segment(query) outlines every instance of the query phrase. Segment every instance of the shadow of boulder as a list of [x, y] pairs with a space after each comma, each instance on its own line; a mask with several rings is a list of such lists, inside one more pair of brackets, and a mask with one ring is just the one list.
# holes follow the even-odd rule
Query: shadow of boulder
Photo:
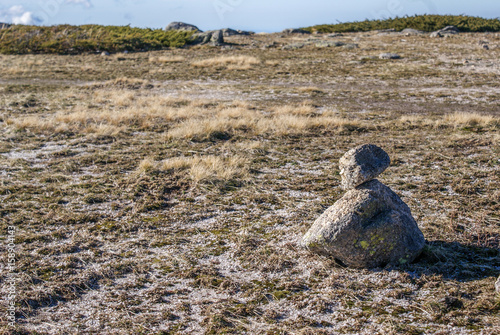
[[418, 277], [433, 275], [440, 275], [444, 278], [462, 281], [469, 281], [481, 279], [493, 276], [497, 276], [500, 271], [500, 250], [497, 248], [491, 248], [469, 245], [465, 245], [458, 242], [432, 241], [427, 241], [422, 254], [412, 263], [398, 268]]

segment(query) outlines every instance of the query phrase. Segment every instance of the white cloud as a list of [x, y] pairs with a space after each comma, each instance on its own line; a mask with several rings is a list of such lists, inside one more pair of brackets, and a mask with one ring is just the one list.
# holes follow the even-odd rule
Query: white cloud
[[93, 7], [91, 0], [66, 0], [66, 3], [79, 4], [83, 5], [84, 7], [89, 8]]
[[0, 22], [6, 22], [10, 23], [28, 25], [32, 25], [40, 23], [40, 19], [35, 16], [32, 12], [25, 10], [23, 6], [15, 5], [6, 10], [0, 10]]
[[21, 15], [12, 17], [12, 23], [16, 24], [31, 25], [36, 24], [39, 20], [35, 17], [34, 16], [32, 12], [25, 12]]
[[19, 5], [17, 5], [10, 7], [7, 11], [7, 13], [9, 13], [13, 15], [20, 14], [21, 14], [25, 11], [24, 10], [23, 6]]

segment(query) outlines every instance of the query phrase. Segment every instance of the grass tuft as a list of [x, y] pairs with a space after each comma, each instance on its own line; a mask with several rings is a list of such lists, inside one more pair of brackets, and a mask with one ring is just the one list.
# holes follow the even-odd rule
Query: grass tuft
[[215, 67], [240, 70], [250, 69], [252, 66], [260, 64], [261, 62], [258, 58], [251, 56], [245, 56], [242, 55], [238, 56], [222, 56], [193, 62], [192, 64], [194, 67], [205, 68]]
[[247, 159], [239, 156], [224, 157], [209, 155], [207, 156], [175, 157], [162, 161], [155, 161], [150, 158], [146, 158], [141, 162], [136, 170], [136, 174], [160, 173], [158, 172], [169, 173], [178, 173], [186, 170], [190, 179], [196, 184], [210, 184], [220, 186], [237, 185], [241, 185], [249, 180], [249, 163]]

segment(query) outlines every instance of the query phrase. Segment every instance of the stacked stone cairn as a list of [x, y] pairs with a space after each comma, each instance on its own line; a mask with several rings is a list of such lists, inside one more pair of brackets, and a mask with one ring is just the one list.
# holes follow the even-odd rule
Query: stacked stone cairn
[[424, 237], [413, 217], [409, 208], [396, 193], [376, 179], [390, 164], [390, 158], [384, 150], [374, 144], [364, 144], [348, 151], [340, 160], [341, 187], [346, 191], [345, 195], [319, 217], [302, 239], [301, 244], [311, 251], [333, 257], [348, 266], [359, 268], [373, 268], [408, 263], [414, 260], [421, 252], [425, 243]]

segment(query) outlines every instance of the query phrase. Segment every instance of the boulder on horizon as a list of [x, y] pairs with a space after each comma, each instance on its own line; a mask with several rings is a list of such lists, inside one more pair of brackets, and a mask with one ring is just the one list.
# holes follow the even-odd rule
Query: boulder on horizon
[[235, 30], [230, 28], [225, 28], [223, 29], [222, 30], [223, 36], [226, 37], [240, 35], [244, 35], [246, 36], [254, 34], [254, 32], [248, 31], [239, 30]]
[[172, 22], [164, 29], [167, 31], [173, 30], [190, 31], [202, 32], [199, 28], [193, 25], [182, 22]]
[[445, 37], [453, 35], [459, 34], [460, 30], [457, 27], [453, 26], [447, 26], [443, 28], [430, 34], [430, 37]]
[[209, 44], [215, 46], [219, 46], [224, 45], [223, 32], [222, 30], [216, 30], [212, 31], [208, 31], [204, 32], [196, 33], [192, 36], [192, 44]]

